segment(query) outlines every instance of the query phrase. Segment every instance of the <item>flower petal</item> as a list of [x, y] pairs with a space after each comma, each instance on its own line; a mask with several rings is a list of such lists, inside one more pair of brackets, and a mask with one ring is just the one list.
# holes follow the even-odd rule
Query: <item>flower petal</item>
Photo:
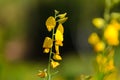
[[49, 31], [50, 31], [56, 26], [56, 22], [54, 17], [52, 16], [50, 16], [46, 21], [46, 26], [48, 30]]

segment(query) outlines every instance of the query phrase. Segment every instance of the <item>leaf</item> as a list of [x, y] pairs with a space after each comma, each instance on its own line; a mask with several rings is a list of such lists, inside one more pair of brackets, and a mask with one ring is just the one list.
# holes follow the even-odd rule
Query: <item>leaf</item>
[[54, 17], [52, 16], [48, 17], [48, 19], [46, 21], [46, 26], [49, 32], [50, 31], [56, 26], [56, 21]]

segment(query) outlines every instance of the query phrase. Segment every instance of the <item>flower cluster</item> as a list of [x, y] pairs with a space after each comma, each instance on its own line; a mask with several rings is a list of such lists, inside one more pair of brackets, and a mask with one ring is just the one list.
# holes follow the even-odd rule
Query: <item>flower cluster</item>
[[[55, 12], [54, 10], [55, 14], [54, 18], [53, 16], [48, 17], [48, 19], [47, 19], [45, 24], [48, 31], [51, 32], [52, 32], [52, 37], [45, 37], [45, 39], [43, 45], [44, 51], [42, 52], [47, 53], [49, 53], [49, 57], [48, 70], [46, 71], [41, 71], [39, 74], [40, 77], [43, 77], [43, 73], [44, 73], [44, 77], [46, 77], [48, 74], [48, 78], [50, 78], [50, 70], [51, 66], [53, 68], [55, 68], [60, 65], [59, 61], [63, 59], [62, 58], [60, 55], [59, 48], [61, 46], [63, 46], [63, 42], [64, 38], [63, 37], [64, 30], [63, 23], [69, 18], [65, 16], [67, 15], [67, 13], [59, 14], [59, 11], [55, 10]], [[53, 50], [54, 49], [56, 50]]]
[[[93, 24], [101, 33], [94, 32], [92, 33], [91, 34], [88, 39], [88, 42], [92, 45], [94, 50], [97, 54], [96, 59], [97, 65], [97, 69], [98, 75], [96, 76], [99, 76], [99, 79], [104, 80], [102, 79], [107, 80], [106, 77], [108, 77], [108, 76], [116, 71], [116, 69], [114, 65], [114, 55], [115, 51], [114, 51], [115, 49], [113, 48], [119, 45], [119, 38], [120, 24], [118, 18], [113, 18], [115, 17], [110, 16], [110, 18], [107, 22], [104, 18], [97, 18], [93, 19], [92, 24], [93, 22]], [[101, 75], [103, 76], [100, 76]]]
[[[102, 30], [103, 31], [102, 36], [99, 36], [96, 32], [93, 32], [90, 36], [88, 40], [88, 42], [92, 45], [93, 45], [95, 51], [98, 52], [104, 51], [105, 47], [110, 46], [115, 46], [119, 45], [119, 37], [120, 23], [116, 20], [115, 19], [111, 20], [109, 24], [106, 24], [104, 20], [105, 19], [99, 18], [95, 18], [93, 21], [94, 26]], [[101, 37], [101, 39], [99, 38]]]
[[[96, 75], [95, 80], [116, 80], [116, 77], [115, 76], [110, 79], [110, 78], [107, 77], [113, 76], [116, 72], [116, 68], [114, 64], [114, 57], [115, 51], [115, 47], [119, 45], [120, 41], [119, 43], [119, 38], [120, 24], [119, 20], [120, 16], [120, 13], [114, 12], [110, 13], [110, 9], [112, 5], [113, 7], [112, 0], [105, 0], [106, 2], [106, 6], [104, 14], [104, 18], [94, 18], [92, 22], [94, 26], [98, 29], [99, 33], [95, 32], [91, 33], [91, 34], [88, 39], [88, 42], [92, 45], [94, 50], [97, 54], [96, 59], [96, 65], [97, 71]], [[110, 3], [112, 4], [107, 4]]]

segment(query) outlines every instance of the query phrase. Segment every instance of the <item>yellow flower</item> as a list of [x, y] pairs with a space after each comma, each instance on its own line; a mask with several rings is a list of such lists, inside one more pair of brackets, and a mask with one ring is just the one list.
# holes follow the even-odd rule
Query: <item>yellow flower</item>
[[55, 40], [58, 41], [63, 41], [63, 35], [60, 30], [57, 30], [55, 36]]
[[55, 42], [56, 45], [63, 46], [63, 45], [62, 41], [58, 40]]
[[104, 80], [120, 80], [116, 78], [118, 78], [118, 73], [115, 69], [113, 72], [108, 75], [105, 76]]
[[45, 53], [49, 53], [49, 49], [53, 46], [53, 40], [51, 38], [47, 37], [46, 37], [43, 44], [43, 48], [45, 48], [44, 51]]
[[62, 60], [62, 57], [58, 54], [54, 54], [53, 59], [58, 60]]
[[55, 68], [60, 65], [59, 62], [58, 62], [51, 60], [51, 64], [52, 68]]
[[95, 44], [94, 48], [96, 52], [104, 51], [105, 47], [105, 43], [101, 41], [99, 42], [96, 44]]
[[100, 54], [98, 54], [96, 58], [96, 63], [97, 61], [99, 71], [102, 72], [104, 71], [104, 66], [106, 65], [107, 61], [107, 57], [104, 56]]
[[43, 52], [45, 53], [49, 53], [50, 49], [49, 48], [45, 48]]
[[111, 45], [117, 46], [119, 43], [119, 38], [118, 40], [119, 32], [118, 31], [113, 25], [109, 24], [105, 30], [104, 32], [104, 36], [108, 44]]
[[55, 36], [55, 42], [56, 40], [55, 44], [58, 45], [63, 46], [62, 42], [63, 40], [63, 33], [62, 32], [64, 31], [60, 30], [59, 31], [59, 27], [56, 31]]
[[59, 30], [63, 35], [64, 31], [64, 28], [62, 24], [60, 23], [58, 26], [57, 30]]
[[104, 72], [107, 73], [114, 70], [115, 69], [114, 64], [114, 60], [112, 59], [111, 58], [107, 64], [106, 64]]
[[101, 29], [99, 28], [103, 28], [105, 23], [104, 19], [100, 18], [96, 18], [94, 19], [93, 19], [92, 23], [93, 23], [95, 27]]
[[46, 26], [48, 30], [49, 31], [50, 31], [56, 26], [56, 22], [54, 17], [52, 16], [50, 16], [46, 21]]
[[59, 46], [57, 45], [55, 45], [56, 54], [59, 54]]
[[95, 33], [93, 33], [89, 36], [88, 41], [90, 44], [94, 45], [100, 41], [99, 37], [98, 37], [97, 33], [93, 32]]
[[44, 78], [48, 75], [47, 74], [46, 70], [42, 71], [39, 71], [38, 76], [42, 78]]
[[120, 25], [117, 20], [113, 19], [111, 22], [111, 26], [112, 25], [118, 30], [120, 30]]
[[107, 60], [108, 59], [100, 54], [98, 54], [96, 58], [96, 60], [99, 65], [103, 65], [106, 64]]

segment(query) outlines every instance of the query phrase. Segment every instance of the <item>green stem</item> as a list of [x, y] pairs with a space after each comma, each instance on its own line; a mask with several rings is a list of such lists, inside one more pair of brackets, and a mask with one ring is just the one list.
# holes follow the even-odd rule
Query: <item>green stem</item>
[[[51, 58], [53, 51], [52, 53], [52, 48], [50, 48], [50, 51], [48, 64], [48, 75], [47, 80], [51, 80], [51, 65], [50, 67], [51, 63]], [[53, 27], [52, 34], [52, 39], [54, 42], [54, 35], [55, 29]]]
[[[50, 51], [48, 64], [48, 70], [47, 74], [48, 72], [47, 80], [51, 80], [51, 65], [50, 67], [51, 63], [51, 57], [53, 52], [52, 51], [53, 49], [52, 48], [54, 47], [50, 48]], [[54, 41], [55, 28], [53, 28], [52, 33], [52, 40]], [[57, 17], [55, 13], [55, 15], [55, 20]]]
[[[51, 62], [51, 58], [53, 51], [52, 53], [52, 49], [51, 47], [50, 51], [48, 64], [48, 75], [47, 80], [51, 80], [51, 65], [50, 67]], [[53, 28], [52, 37], [53, 42], [54, 40], [54, 30]]]
[[105, 0], [105, 9], [104, 14], [104, 18], [106, 22], [107, 23], [110, 19], [110, 12], [111, 4], [111, 0]]
[[[106, 24], [105, 22], [105, 27], [104, 26], [103, 33], [106, 26], [109, 22], [110, 20], [110, 12], [111, 4], [111, 0], [105, 0], [105, 4], [104, 17]], [[99, 71], [98, 70], [97, 76], [97, 80], [104, 80], [105, 74], [103, 72]], [[109, 52], [107, 51], [108, 49], [106, 47], [107, 50], [105, 50], [102, 52], [102, 56], [106, 56], [106, 52]], [[103, 42], [104, 40], [104, 35], [102, 38]], [[105, 65], [101, 65], [103, 66]], [[104, 68], [105, 67], [103, 67], [103, 68]]]

